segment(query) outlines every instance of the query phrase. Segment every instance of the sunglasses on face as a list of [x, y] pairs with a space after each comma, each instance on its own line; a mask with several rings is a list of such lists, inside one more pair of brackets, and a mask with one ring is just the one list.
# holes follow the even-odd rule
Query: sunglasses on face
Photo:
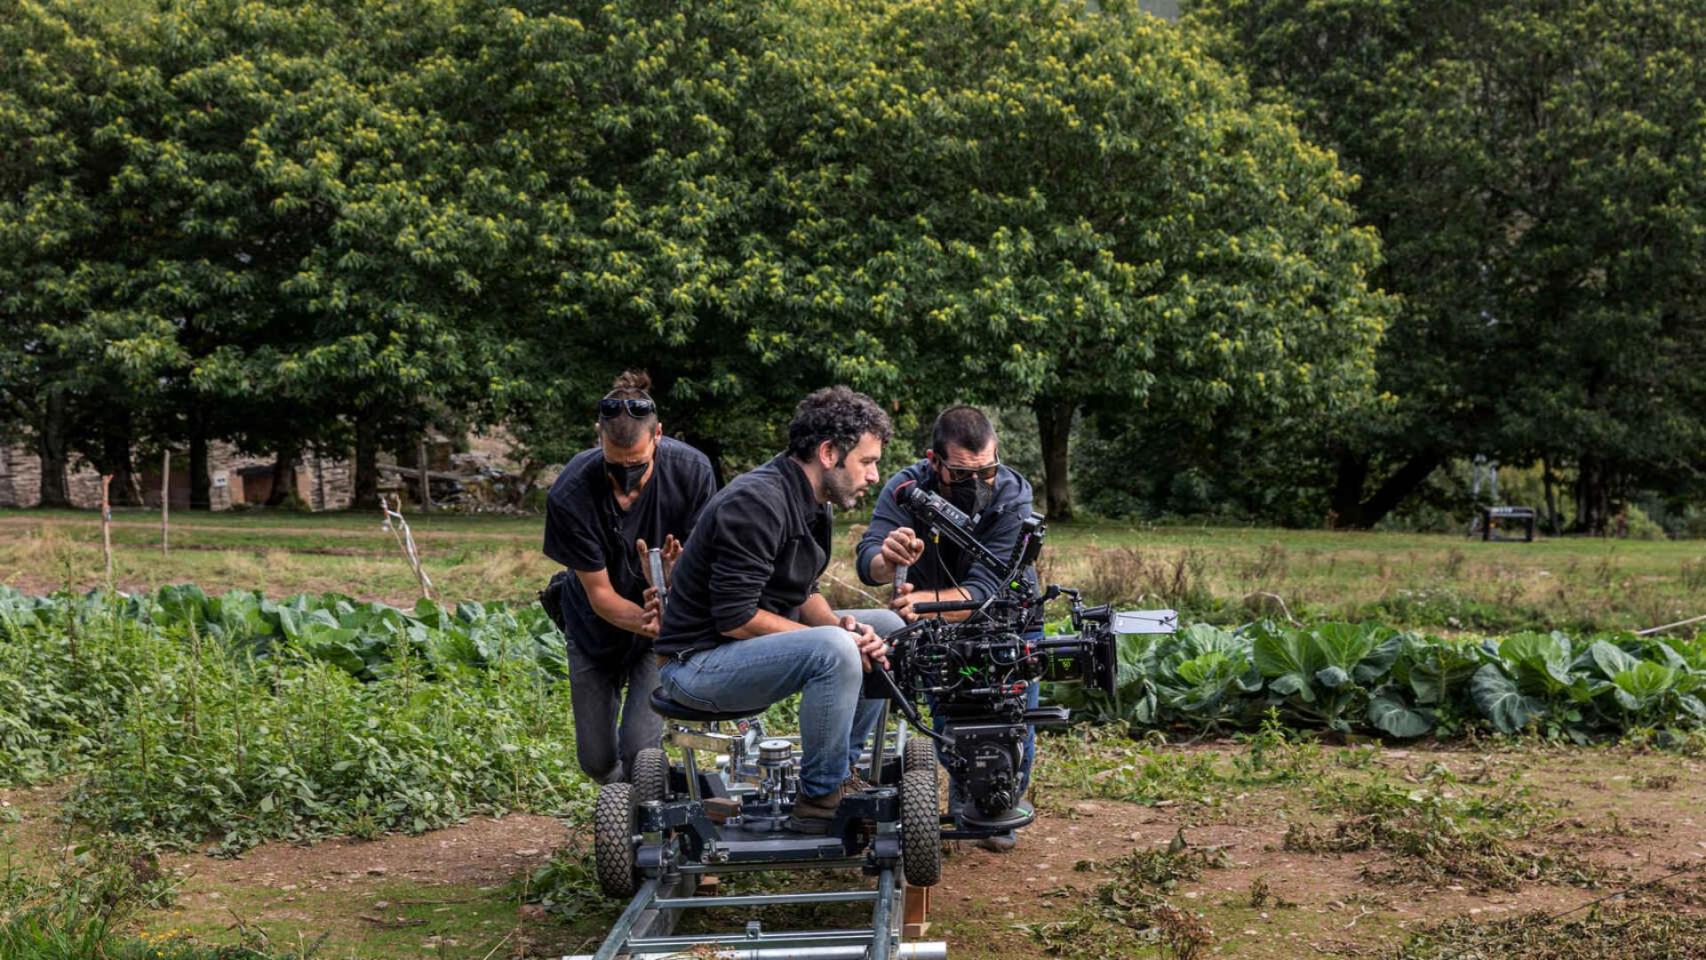
[[989, 464], [976, 467], [959, 467], [943, 464], [943, 468], [948, 482], [953, 483], [961, 482], [973, 478], [986, 482], [992, 481], [997, 475], [1001, 462], [997, 460]]
[[619, 398], [605, 397], [598, 402], [598, 414], [601, 419], [611, 419], [620, 416], [625, 412], [632, 418], [643, 419], [652, 415], [656, 409], [655, 403], [650, 398]]

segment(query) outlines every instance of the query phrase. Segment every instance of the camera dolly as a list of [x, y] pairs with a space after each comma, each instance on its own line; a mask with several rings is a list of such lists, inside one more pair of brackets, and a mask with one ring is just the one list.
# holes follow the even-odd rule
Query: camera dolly
[[[591, 960], [676, 957], [698, 946], [742, 960], [808, 956], [818, 960], [942, 960], [947, 954], [944, 942], [902, 942], [903, 929], [922, 931], [923, 889], [936, 884], [941, 872], [942, 820], [935, 747], [924, 737], [907, 738], [904, 723], [889, 735], [885, 707], [868, 765], [873, 788], [844, 796], [825, 835], [806, 835], [785, 830], [799, 786], [799, 738], [767, 735], [760, 717], [703, 711], [672, 700], [656, 689], [650, 705], [667, 723], [663, 743], [680, 749], [683, 762], [672, 766], [661, 748], [639, 752], [629, 782], [602, 786], [595, 810], [594, 847], [597, 879], [604, 894], [630, 901]], [[675, 935], [675, 924], [687, 910], [711, 908], [870, 902], [870, 925], [840, 930], [769, 931], [753, 920], [739, 933]], [[855, 870], [876, 878], [875, 890], [862, 883], [845, 890], [735, 895], [697, 896], [701, 877], [760, 871], [825, 868]]]

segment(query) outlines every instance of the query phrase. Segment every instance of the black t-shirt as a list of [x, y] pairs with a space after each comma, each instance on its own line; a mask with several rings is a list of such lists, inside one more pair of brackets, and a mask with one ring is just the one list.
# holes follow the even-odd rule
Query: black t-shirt
[[[664, 436], [659, 442], [650, 479], [628, 511], [618, 510], [600, 447], [580, 452], [566, 465], [547, 495], [543, 553], [573, 571], [606, 571], [617, 594], [639, 605], [648, 583], [634, 541], [644, 539], [649, 547], [661, 547], [669, 534], [686, 543], [702, 508], [715, 490], [715, 476], [707, 457], [689, 445]], [[587, 656], [602, 660], [622, 659], [650, 648], [650, 639], [629, 633], [600, 618], [593, 611], [578, 577], [570, 576], [562, 603], [570, 640]]]

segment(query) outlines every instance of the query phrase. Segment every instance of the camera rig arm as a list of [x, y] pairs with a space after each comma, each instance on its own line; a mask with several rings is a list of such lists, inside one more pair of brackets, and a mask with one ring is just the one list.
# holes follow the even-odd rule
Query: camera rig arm
[[1036, 562], [1041, 550], [1044, 534], [1044, 520], [1039, 514], [1030, 514], [1024, 521], [1011, 555], [1004, 562], [975, 536], [972, 518], [942, 497], [912, 484], [896, 490], [896, 499], [910, 509], [920, 528], [947, 539], [993, 570], [1002, 572], [1003, 591], [984, 600], [923, 602], [913, 605], [914, 612], [922, 614], [983, 610], [993, 604], [1001, 603], [1009, 606], [1028, 607], [1037, 599], [1022, 573]]
[[903, 493], [897, 489], [896, 494], [903, 505], [908, 507], [922, 526], [944, 537], [971, 554], [994, 570], [1004, 570], [1006, 565], [974, 536], [972, 519], [944, 498], [913, 484]]

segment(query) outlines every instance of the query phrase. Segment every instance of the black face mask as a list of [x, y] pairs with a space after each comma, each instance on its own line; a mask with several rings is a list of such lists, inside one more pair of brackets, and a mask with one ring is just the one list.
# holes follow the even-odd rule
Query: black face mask
[[605, 471], [618, 491], [626, 493], [637, 487], [650, 465], [649, 461], [628, 465], [617, 464], [606, 461], [605, 466]]
[[951, 503], [969, 516], [976, 517], [991, 504], [994, 495], [993, 486], [975, 477], [969, 477], [963, 480], [946, 484], [944, 496]]

